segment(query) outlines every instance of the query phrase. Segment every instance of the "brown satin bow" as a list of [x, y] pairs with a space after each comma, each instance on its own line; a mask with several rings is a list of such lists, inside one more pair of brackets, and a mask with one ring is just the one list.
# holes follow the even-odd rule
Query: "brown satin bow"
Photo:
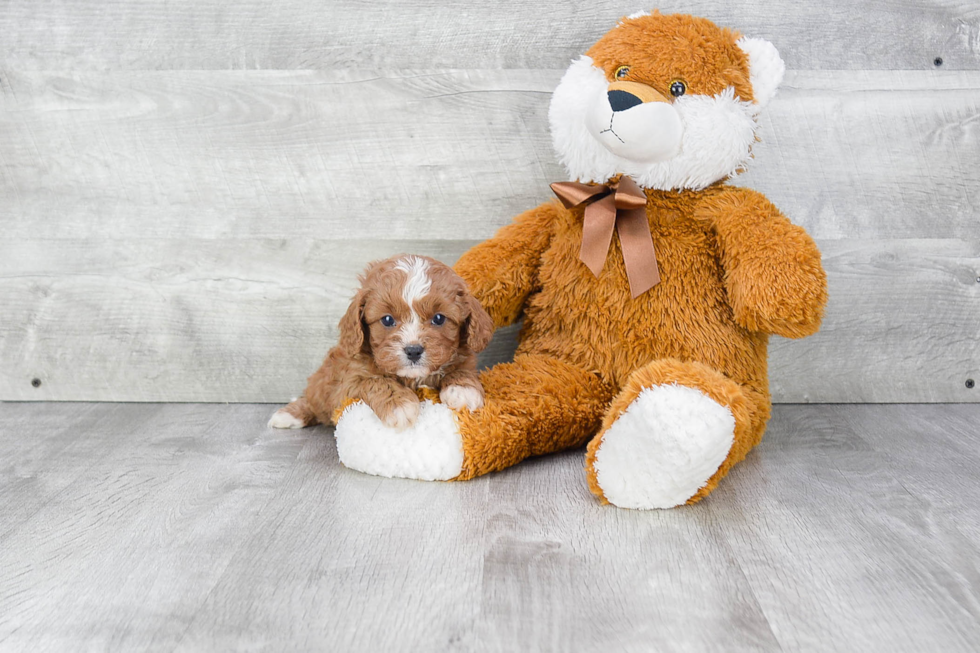
[[634, 299], [660, 282], [660, 277], [652, 238], [646, 215], [646, 195], [630, 177], [622, 176], [619, 181], [604, 185], [585, 184], [577, 182], [559, 182], [551, 184], [551, 188], [566, 208], [573, 208], [589, 202], [585, 208], [580, 258], [597, 278], [600, 274], [610, 246], [614, 227], [618, 231], [631, 292]]

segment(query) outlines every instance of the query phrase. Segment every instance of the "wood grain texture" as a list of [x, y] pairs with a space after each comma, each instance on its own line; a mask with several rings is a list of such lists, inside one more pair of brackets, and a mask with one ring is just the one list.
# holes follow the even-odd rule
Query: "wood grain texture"
[[[263, 426], [274, 406], [0, 403], [0, 514], [21, 516], [0, 533], [0, 648], [6, 650], [187, 650], [504, 651], [514, 650], [725, 651], [973, 651], [980, 636], [980, 534], [968, 517], [976, 510], [979, 407], [971, 405], [869, 406], [777, 406], [766, 438], [706, 502], [669, 511], [630, 511], [597, 505], [585, 482], [580, 451], [526, 461], [509, 470], [464, 483], [426, 483], [366, 476], [340, 466], [330, 428], [281, 433]], [[26, 442], [44, 443], [39, 456]]]
[[[548, 184], [565, 176], [552, 154], [546, 108], [561, 71], [461, 71], [385, 74], [356, 70], [336, 72], [127, 72], [103, 74], [24, 73], [0, 80], [0, 188], [4, 196], [0, 217], [7, 238], [351, 238], [352, 227], [361, 238], [429, 240], [488, 237], [517, 214], [551, 198]], [[980, 202], [976, 171], [980, 166], [980, 73], [970, 72], [792, 72], [763, 120], [755, 159], [738, 182], [766, 193], [784, 212], [819, 238], [975, 238]]]
[[[337, 67], [562, 68], [625, 15], [651, 3], [625, 3], [620, 0], [529, 2], [522, 0], [500, 0], [491, 3], [421, 0], [362, 3], [352, 0], [311, 3], [300, 0], [275, 2], [211, 0], [62, 0], [40, 3], [29, 0], [8, 0], [0, 6], [0, 33], [5, 34], [0, 52], [0, 68], [27, 70], [214, 69], [300, 69]], [[776, 43], [791, 68], [848, 69], [928, 69], [936, 56], [943, 56], [945, 68], [980, 69], [980, 7], [961, 0], [829, 0], [813, 5], [786, 0], [726, 2], [722, 0], [668, 0], [657, 3], [661, 11], [691, 13]]]
[[[980, 448], [980, 427], [970, 411], [957, 408], [946, 411], [940, 408], [926, 410], [917, 404], [891, 407], [869, 407], [865, 410], [838, 413], [832, 425], [841, 432], [858, 432], [865, 442], [879, 450], [886, 452], [890, 460], [906, 470], [899, 479], [904, 492], [913, 492], [932, 513], [956, 523], [958, 530], [973, 541], [980, 541], [980, 485], [976, 481], [976, 470], [972, 463], [972, 453]], [[955, 496], [951, 496], [949, 487], [934, 481], [940, 475], [946, 477], [955, 489]], [[894, 439], [896, 430], [902, 434], [902, 445], [898, 446]], [[938, 420], [942, 425], [942, 434], [937, 434], [935, 427]], [[971, 577], [974, 584], [977, 578], [975, 572]]]
[[824, 325], [816, 335], [796, 342], [774, 337], [770, 350], [771, 390], [776, 401], [828, 403], [891, 402], [980, 402], [978, 387], [967, 387], [967, 379], [980, 380], [980, 241], [954, 241], [937, 239], [892, 241], [818, 241], [823, 253], [830, 295]]
[[[976, 429], [969, 436], [961, 431], [964, 420], [977, 424], [976, 407], [932, 406], [789, 406], [777, 408], [762, 447], [734, 473], [744, 493], [733, 487], [720, 496], [713, 509], [724, 515], [739, 514], [739, 519], [721, 518], [718, 523], [731, 547], [740, 552], [738, 566], [784, 650], [852, 651], [857, 650], [966, 650], [976, 647], [980, 608], [977, 568], [978, 544], [975, 534], [961, 528], [976, 483], [961, 476], [928, 475], [938, 462], [924, 444], [935, 441], [937, 448], [970, 448], [976, 442]], [[796, 592], [794, 599], [787, 601], [787, 590]], [[883, 613], [877, 608], [887, 602], [889, 609]], [[926, 483], [913, 487], [910, 479]]]
[[[261, 431], [265, 407], [189, 406], [101, 405], [95, 411], [86, 405], [70, 404], [53, 409], [62, 413], [70, 406], [89, 413], [85, 421], [66, 417], [62, 423], [69, 426], [57, 440], [63, 449], [52, 458], [19, 452], [5, 456], [0, 503], [5, 513], [40, 493], [46, 500], [2, 536], [0, 563], [5, 569], [0, 592], [0, 648], [17, 651], [26, 642], [16, 633], [31, 633], [35, 649], [157, 649], [177, 641], [194, 617], [194, 611], [223, 572], [235, 548], [250, 537], [250, 523], [295, 465], [304, 443], [286, 434]], [[18, 411], [8, 404], [3, 406], [2, 447], [12, 440], [29, 441], [47, 435], [35, 419], [42, 413]], [[41, 617], [51, 605], [74, 605], [49, 623]], [[10, 415], [29, 417], [11, 423]]]
[[[297, 393], [335, 336], [334, 326], [353, 289], [354, 276], [367, 260], [400, 251], [428, 253], [450, 261], [518, 214], [550, 198], [548, 183], [562, 178], [547, 132], [547, 101], [566, 64], [630, 7], [604, 0], [592, 4], [388, 2], [270, 3], [180, 0], [9, 2], [0, 3], [0, 255], [0, 399], [282, 401]], [[836, 0], [813, 7], [787, 2], [706, 0], [660, 7], [700, 14], [776, 42], [791, 69], [780, 94], [764, 115], [755, 160], [737, 182], [760, 190], [822, 242], [831, 275], [831, 307], [824, 330], [809, 341], [772, 343], [773, 396], [782, 401], [978, 401], [965, 380], [979, 380], [977, 220], [980, 215], [980, 8], [952, 0]], [[483, 363], [505, 360], [513, 350], [516, 328], [499, 335]]]
[[[34, 240], [0, 244], [0, 296], [4, 297], [5, 317], [0, 329], [0, 397], [22, 400], [191, 401], [285, 401], [297, 395], [336, 338], [336, 326], [356, 288], [356, 275], [369, 260], [410, 250], [453, 262], [473, 241], [149, 240], [108, 241]], [[885, 241], [819, 241], [829, 277], [831, 303], [821, 333], [801, 341], [774, 340], [771, 349], [771, 385], [776, 402], [831, 402], [980, 401], [980, 388], [967, 389], [966, 378], [980, 379], [980, 282], [980, 242], [933, 239]], [[514, 350], [517, 329], [500, 331], [482, 358], [484, 365], [508, 358]], [[43, 381], [40, 388], [31, 387], [34, 377]]]

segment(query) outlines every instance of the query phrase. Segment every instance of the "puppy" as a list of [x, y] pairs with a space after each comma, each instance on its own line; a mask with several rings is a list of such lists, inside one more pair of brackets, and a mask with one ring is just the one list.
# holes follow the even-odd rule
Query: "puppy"
[[441, 401], [451, 408], [475, 410], [482, 407], [484, 395], [477, 371], [476, 353], [484, 349], [492, 337], [493, 321], [469, 292], [464, 281], [447, 266], [429, 257], [410, 255], [402, 255], [371, 263], [360, 278], [361, 286], [339, 324], [339, 344], [329, 351], [321, 367], [312, 375], [302, 396], [275, 413], [268, 424], [275, 428], [299, 428], [332, 421], [334, 413], [348, 398], [360, 400], [367, 404], [387, 426], [402, 429], [413, 425], [421, 410], [416, 388], [426, 386], [439, 390]]

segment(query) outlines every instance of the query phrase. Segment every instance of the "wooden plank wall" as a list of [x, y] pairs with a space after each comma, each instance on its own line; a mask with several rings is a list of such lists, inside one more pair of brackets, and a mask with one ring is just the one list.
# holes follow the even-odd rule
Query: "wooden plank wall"
[[[562, 178], [547, 134], [547, 104], [564, 67], [622, 16], [639, 8], [628, 3], [508, 0], [491, 3], [415, 1], [351, 2], [183, 0], [5, 0], [0, 12], [0, 400], [282, 401], [297, 393], [336, 335], [335, 325], [354, 290], [356, 272], [370, 259], [408, 250], [451, 260], [519, 213], [549, 198], [548, 183]], [[774, 339], [771, 360], [773, 396], [783, 402], [979, 402], [980, 363], [980, 5], [946, 0], [830, 0], [811, 7], [791, 0], [661, 2], [661, 9], [699, 14], [777, 44], [789, 68], [783, 88], [764, 118], [754, 163], [737, 182], [759, 189], [819, 240], [830, 277], [831, 303], [823, 332], [802, 342]], [[500, 332], [484, 362], [508, 358], [517, 332]]]

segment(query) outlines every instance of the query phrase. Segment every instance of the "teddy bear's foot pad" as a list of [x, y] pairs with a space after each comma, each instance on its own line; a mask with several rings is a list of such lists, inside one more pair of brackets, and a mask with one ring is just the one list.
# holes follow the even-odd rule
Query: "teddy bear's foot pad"
[[594, 465], [597, 481], [608, 501], [618, 507], [640, 509], [664, 509], [682, 505], [707, 483], [727, 457], [734, 440], [735, 420], [730, 410], [714, 401], [696, 389], [678, 385], [661, 385], [643, 390], [603, 435], [603, 439], [596, 453]]
[[452, 412], [447, 406], [424, 400], [415, 425], [403, 430], [395, 430], [384, 425], [371, 408], [362, 402], [356, 402], [347, 407], [337, 422], [335, 436], [340, 460], [347, 467], [372, 475], [433, 481], [453, 479], [461, 473], [463, 461], [462, 439]]

